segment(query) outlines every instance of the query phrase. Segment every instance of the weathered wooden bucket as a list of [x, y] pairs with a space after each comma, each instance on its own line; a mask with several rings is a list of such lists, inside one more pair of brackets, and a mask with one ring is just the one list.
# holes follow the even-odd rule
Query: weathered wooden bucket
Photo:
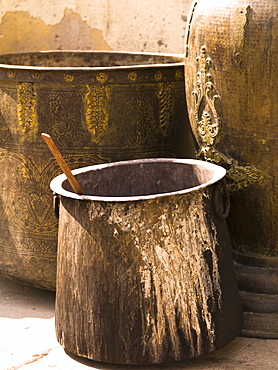
[[184, 88], [184, 66], [181, 56], [171, 55], [139, 53], [62, 51], [56, 52], [28, 53], [5, 55], [0, 55], [0, 207], [1, 214], [0, 225], [0, 273], [41, 288], [55, 290], [57, 246], [57, 221], [52, 211], [52, 195], [49, 188], [49, 182], [61, 172], [59, 168], [40, 136], [41, 131], [50, 134], [63, 154], [71, 169], [106, 162], [148, 157], [193, 157], [192, 138], [187, 116]]
[[278, 163], [277, 159], [278, 147], [276, 143], [278, 135], [278, 96], [277, 92], [278, 76], [277, 70], [278, 60], [278, 0], [199, 0], [193, 2], [189, 18], [186, 36], [186, 56], [185, 65], [187, 101], [190, 121], [199, 147], [198, 159], [206, 160], [224, 166], [227, 171], [227, 180], [231, 196], [231, 212], [226, 221], [231, 239], [239, 287], [244, 310], [244, 329], [242, 334], [253, 337], [278, 338]]
[[59, 209], [58, 260], [56, 310], [56, 331], [58, 340], [67, 352], [96, 361], [123, 364], [149, 364], [180, 360], [205, 354], [228, 343], [240, 332], [242, 325], [242, 312], [233, 265], [230, 243], [225, 221], [228, 211], [228, 201], [222, 193], [225, 170], [219, 166], [196, 160], [168, 159], [144, 159], [91, 166], [73, 171], [86, 195], [80, 196], [72, 192], [69, 184], [64, 175], [60, 175], [51, 182], [51, 189], [59, 195]]

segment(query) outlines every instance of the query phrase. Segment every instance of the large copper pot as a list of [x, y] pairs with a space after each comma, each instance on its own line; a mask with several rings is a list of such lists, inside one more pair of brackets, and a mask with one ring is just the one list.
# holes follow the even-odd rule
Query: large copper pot
[[278, 2], [274, 0], [206, 0], [194, 2], [190, 11], [186, 37], [186, 54], [185, 67], [187, 100], [191, 125], [199, 145], [198, 158], [222, 165], [226, 168], [231, 196], [231, 211], [227, 221], [231, 237], [238, 279], [245, 315], [245, 321], [243, 335], [278, 338], [278, 177], [277, 146], [276, 142], [278, 135], [278, 95], [277, 91], [278, 77], [277, 69], [278, 63]]
[[56, 269], [57, 221], [52, 210], [52, 195], [49, 189], [49, 183], [60, 171], [55, 161], [40, 136], [41, 131], [51, 135], [71, 168], [106, 162], [147, 157], [192, 157], [190, 129], [187, 117], [184, 89], [184, 70], [181, 55], [145, 54], [110, 52], [49, 52], [0, 55], [0, 208], [1, 212], [0, 227], [0, 273], [41, 288], [55, 290]]

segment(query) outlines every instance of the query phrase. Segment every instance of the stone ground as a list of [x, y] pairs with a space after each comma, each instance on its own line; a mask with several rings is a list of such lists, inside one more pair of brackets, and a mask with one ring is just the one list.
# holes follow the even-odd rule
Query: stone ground
[[208, 355], [181, 363], [146, 366], [124, 366], [103, 364], [84, 360], [83, 363], [67, 355], [56, 340], [54, 324], [54, 293], [20, 285], [0, 276], [0, 370], [38, 370], [45, 369], [68, 370], [84, 370], [88, 369], [111, 370], [124, 370], [135, 369], [152, 370], [198, 369], [207, 370], [211, 369], [220, 370], [241, 370], [245, 369], [256, 370], [278, 370], [278, 340], [272, 340], [238, 337], [228, 345]]

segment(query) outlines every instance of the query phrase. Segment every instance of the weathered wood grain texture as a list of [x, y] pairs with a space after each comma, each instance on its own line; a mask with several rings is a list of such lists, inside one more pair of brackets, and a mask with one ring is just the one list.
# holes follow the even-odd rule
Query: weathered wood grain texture
[[204, 194], [203, 190], [183, 195], [169, 196], [144, 201], [128, 202], [97, 202], [77, 200], [61, 197], [60, 214], [56, 314], [56, 326], [57, 338], [67, 351], [93, 360], [113, 363], [128, 364], [158, 363], [192, 357], [207, 353], [232, 340], [241, 331], [241, 311], [232, 263], [229, 240], [224, 221], [210, 216], [209, 204], [212, 188]]

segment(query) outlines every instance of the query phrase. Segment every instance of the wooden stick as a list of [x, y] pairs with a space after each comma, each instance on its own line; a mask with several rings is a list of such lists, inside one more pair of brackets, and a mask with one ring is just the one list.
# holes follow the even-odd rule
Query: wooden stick
[[75, 192], [80, 195], [84, 195], [84, 193], [80, 185], [72, 173], [54, 142], [50, 136], [51, 135], [45, 134], [47, 133], [42, 133], [41, 136], [42, 136], [51, 152], [57, 161], [60, 167], [66, 176], [70, 184]]

